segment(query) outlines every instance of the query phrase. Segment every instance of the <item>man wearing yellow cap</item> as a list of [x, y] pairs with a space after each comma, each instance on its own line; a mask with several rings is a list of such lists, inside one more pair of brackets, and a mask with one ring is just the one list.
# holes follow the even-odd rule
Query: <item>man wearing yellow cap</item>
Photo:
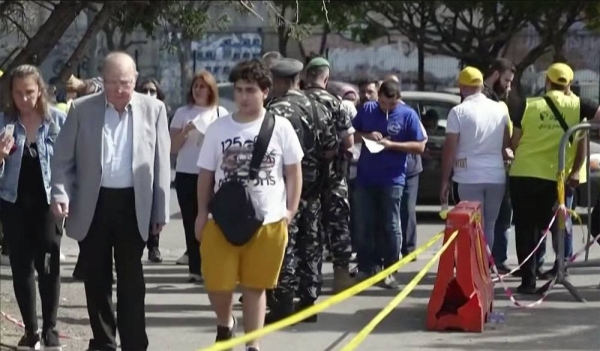
[[480, 202], [483, 218], [483, 229], [486, 241], [490, 248], [493, 247], [495, 224], [505, 192], [506, 177], [503, 153], [510, 143], [508, 111], [499, 102], [489, 99], [482, 93], [484, 80], [481, 72], [473, 67], [467, 67], [459, 73], [458, 82], [463, 102], [452, 109], [447, 117], [446, 138], [442, 155], [442, 190], [440, 196], [441, 204], [447, 204], [449, 192], [451, 188], [451, 180], [458, 184], [458, 193], [461, 200]]
[[[546, 94], [542, 97], [529, 98], [523, 103], [514, 106], [511, 110], [514, 126], [512, 145], [515, 156], [510, 172], [510, 192], [514, 218], [517, 254], [521, 268], [522, 283], [516, 291], [526, 294], [536, 294], [536, 277], [539, 273], [539, 257], [524, 261], [537, 245], [543, 230], [548, 227], [553, 215], [553, 208], [557, 198], [557, 186], [558, 156], [560, 139], [566, 130], [587, 118], [593, 122], [600, 122], [600, 110], [598, 104], [582, 99], [572, 94], [566, 94], [574, 78], [574, 71], [565, 63], [554, 63], [546, 71]], [[570, 141], [567, 151], [566, 169], [568, 173], [567, 186], [572, 189], [578, 185], [580, 172], [585, 156], [584, 142]]]

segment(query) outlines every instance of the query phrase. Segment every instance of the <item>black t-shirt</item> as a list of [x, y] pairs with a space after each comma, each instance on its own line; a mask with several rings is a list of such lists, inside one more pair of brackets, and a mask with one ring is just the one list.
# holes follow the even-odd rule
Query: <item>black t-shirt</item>
[[[587, 118], [588, 120], [592, 119], [595, 115], [599, 107], [599, 103], [596, 103], [592, 100], [584, 98], [580, 98], [580, 122]], [[526, 107], [526, 101], [519, 101], [509, 105], [509, 112], [515, 128], [521, 128], [521, 123]]]

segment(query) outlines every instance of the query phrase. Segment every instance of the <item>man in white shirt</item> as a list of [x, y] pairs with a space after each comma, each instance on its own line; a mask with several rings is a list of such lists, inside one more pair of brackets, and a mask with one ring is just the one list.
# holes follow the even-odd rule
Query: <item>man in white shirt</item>
[[480, 202], [482, 207], [483, 229], [488, 247], [493, 248], [494, 232], [495, 224], [504, 195], [506, 178], [503, 153], [509, 144], [509, 119], [507, 111], [501, 104], [488, 98], [482, 93], [483, 87], [483, 75], [479, 70], [473, 67], [466, 67], [459, 75], [458, 81], [461, 93], [464, 99], [462, 103], [454, 107], [448, 115], [446, 131], [446, 138], [442, 155], [442, 188], [440, 196], [440, 201], [447, 204], [449, 191], [451, 189], [450, 178], [453, 172], [452, 180], [458, 184], [459, 196], [461, 200]]
[[[232, 314], [233, 293], [238, 282], [242, 287], [244, 311], [244, 327], [246, 334], [262, 328], [265, 320], [266, 300], [265, 289], [275, 289], [287, 242], [287, 227], [298, 209], [302, 186], [301, 162], [303, 153], [300, 142], [289, 120], [267, 114], [263, 106], [272, 86], [271, 72], [265, 64], [257, 60], [241, 62], [233, 68], [230, 79], [234, 86], [234, 98], [238, 110], [231, 115], [221, 117], [208, 127], [198, 161], [200, 169], [198, 184], [198, 217], [196, 223], [196, 236], [201, 245], [202, 273], [212, 306], [217, 316], [217, 341], [227, 340], [234, 337], [236, 322]], [[213, 196], [225, 182], [229, 182], [234, 179], [241, 180], [254, 203], [254, 207], [263, 217], [262, 225], [247, 242], [240, 246], [233, 245], [213, 218], [209, 219], [209, 204]], [[258, 134], [265, 118], [274, 118], [274, 129], [258, 171], [256, 179], [248, 180], [252, 155]], [[259, 350], [258, 339], [247, 343], [247, 351]], [[233, 212], [230, 219], [235, 220]]]
[[[106, 57], [103, 72], [105, 91], [75, 100], [69, 110], [68, 118], [57, 139], [52, 160], [52, 211], [60, 218], [66, 218], [66, 234], [79, 242], [80, 251], [74, 275], [84, 280], [88, 313], [93, 336], [88, 347], [92, 350], [117, 350], [116, 333], [118, 327], [122, 350], [132, 351], [147, 350], [148, 340], [145, 328], [145, 285], [141, 259], [149, 234], [158, 235], [169, 218], [170, 170], [170, 140], [164, 103], [151, 97], [134, 92], [137, 73], [134, 60], [125, 53], [111, 53]], [[117, 321], [114, 316], [112, 297], [112, 283], [113, 251], [117, 278]]]

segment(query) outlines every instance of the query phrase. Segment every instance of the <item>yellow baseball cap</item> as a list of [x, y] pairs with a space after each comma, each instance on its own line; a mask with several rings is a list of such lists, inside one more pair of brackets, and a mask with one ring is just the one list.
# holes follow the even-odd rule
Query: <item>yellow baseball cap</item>
[[562, 63], [553, 63], [548, 69], [546, 73], [548, 79], [553, 83], [560, 85], [565, 86], [571, 83], [574, 78], [574, 73], [571, 67], [566, 64]]
[[476, 68], [471, 66], [466, 66], [460, 73], [458, 77], [458, 84], [460, 85], [474, 87], [483, 85], [483, 75], [480, 70]]

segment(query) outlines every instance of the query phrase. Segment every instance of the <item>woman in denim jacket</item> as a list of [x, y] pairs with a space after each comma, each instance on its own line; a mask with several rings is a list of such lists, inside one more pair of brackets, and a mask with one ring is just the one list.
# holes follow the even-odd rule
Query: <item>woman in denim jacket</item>
[[18, 345], [18, 350], [37, 350], [40, 346], [36, 308], [36, 293], [33, 267], [37, 270], [43, 318], [42, 341], [46, 350], [61, 350], [56, 324], [60, 290], [60, 244], [62, 233], [62, 224], [57, 221], [50, 211], [50, 162], [57, 136], [67, 116], [61, 111], [49, 106], [44, 83], [39, 71], [35, 66], [23, 65], [14, 69], [10, 74], [10, 102], [6, 113], [0, 116], [0, 201], [0, 218], [9, 248], [14, 290], [25, 327], [25, 333]]

